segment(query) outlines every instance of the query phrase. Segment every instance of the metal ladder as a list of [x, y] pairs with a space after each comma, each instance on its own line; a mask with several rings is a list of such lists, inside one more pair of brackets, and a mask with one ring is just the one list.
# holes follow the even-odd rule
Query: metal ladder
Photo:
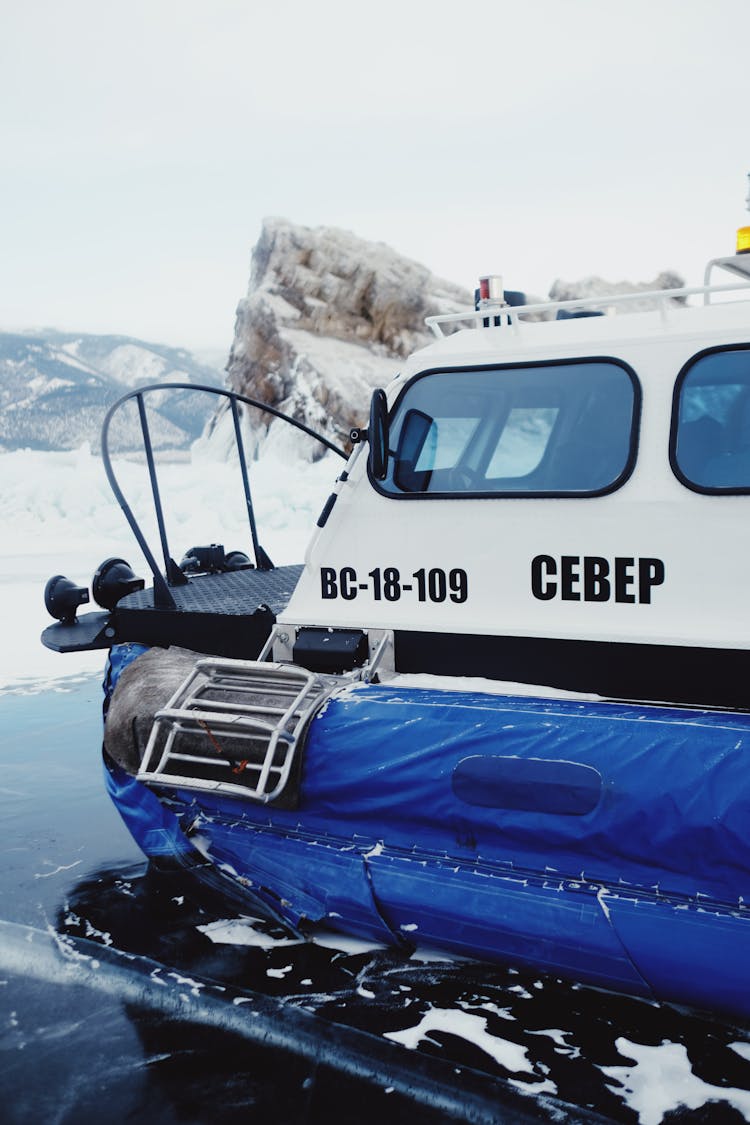
[[156, 713], [137, 779], [147, 783], [232, 794], [265, 803], [280, 797], [289, 779], [299, 741], [311, 717], [338, 686], [345, 682], [345, 677], [312, 673], [300, 667], [281, 663], [208, 658], [198, 660], [192, 672], [165, 706]]

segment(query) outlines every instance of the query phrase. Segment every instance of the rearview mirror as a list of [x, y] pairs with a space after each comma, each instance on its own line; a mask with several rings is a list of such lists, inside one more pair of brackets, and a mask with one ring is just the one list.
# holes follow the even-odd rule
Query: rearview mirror
[[384, 480], [387, 474], [389, 437], [388, 406], [385, 392], [381, 389], [377, 389], [373, 392], [371, 400], [368, 433], [369, 447], [368, 466], [371, 476], [378, 481]]
[[411, 409], [406, 412], [401, 428], [395, 460], [393, 479], [398, 488], [405, 492], [422, 492], [427, 490], [430, 480], [433, 457], [427, 457], [428, 467], [420, 471], [416, 468], [429, 434], [434, 431], [435, 423], [431, 417], [418, 409]]

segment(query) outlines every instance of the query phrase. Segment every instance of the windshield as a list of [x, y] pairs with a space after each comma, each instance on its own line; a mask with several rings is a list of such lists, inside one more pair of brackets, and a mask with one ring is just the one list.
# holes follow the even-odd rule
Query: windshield
[[632, 469], [640, 394], [634, 374], [621, 363], [595, 360], [506, 368], [434, 371], [415, 377], [396, 403], [390, 427], [391, 457], [382, 490], [393, 496], [436, 495], [590, 495], [609, 491], [622, 482]]

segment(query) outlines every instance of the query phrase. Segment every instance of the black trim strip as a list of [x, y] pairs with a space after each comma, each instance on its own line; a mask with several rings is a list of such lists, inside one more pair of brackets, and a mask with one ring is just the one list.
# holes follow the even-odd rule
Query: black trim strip
[[735, 709], [750, 709], [750, 650], [706, 648], [667, 645], [406, 631], [396, 631], [394, 638], [395, 664], [397, 672], [485, 678], [520, 682], [596, 694], [609, 698]]

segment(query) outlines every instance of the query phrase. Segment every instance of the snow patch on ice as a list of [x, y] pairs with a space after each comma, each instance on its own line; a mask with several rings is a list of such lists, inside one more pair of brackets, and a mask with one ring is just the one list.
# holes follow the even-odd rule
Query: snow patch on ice
[[167, 975], [175, 981], [177, 985], [188, 985], [191, 994], [195, 997], [200, 996], [202, 988], [205, 988], [205, 982], [197, 981], [191, 978], [186, 977], [175, 971], [171, 971]]
[[601, 1067], [602, 1072], [615, 1082], [614, 1090], [638, 1116], [641, 1125], [659, 1125], [667, 1113], [682, 1107], [696, 1109], [711, 1101], [721, 1101], [729, 1104], [750, 1121], [750, 1091], [710, 1085], [694, 1075], [685, 1045], [666, 1041], [656, 1047], [636, 1044], [621, 1036], [616, 1041], [617, 1051], [633, 1061], [623, 1066]]
[[[82, 860], [77, 860], [70, 864], [64, 865], [59, 865], [51, 871], [43, 873], [34, 873], [34, 878], [39, 879], [51, 877], [60, 873], [60, 872], [67, 871], [81, 864]], [[45, 860], [44, 863], [49, 863], [50, 861]]]
[[573, 1033], [557, 1029], [545, 1029], [543, 1030], [528, 1030], [527, 1034], [548, 1037], [551, 1039], [556, 1046], [556, 1053], [567, 1055], [572, 1059], [581, 1057], [581, 1053], [580, 1048], [567, 1042], [567, 1037]]
[[285, 946], [302, 944], [302, 939], [272, 937], [256, 927], [256, 923], [260, 920], [247, 917], [219, 920], [207, 924], [198, 926], [197, 929], [215, 943], [257, 947], [263, 949], [271, 949]]
[[333, 949], [343, 954], [353, 956], [377, 951], [387, 948], [385, 944], [358, 938], [336, 932], [320, 929], [316, 929], [310, 936], [309, 940], [314, 944], [327, 948]]
[[426, 963], [440, 962], [449, 963], [464, 963], [473, 959], [461, 955], [448, 953], [444, 950], [438, 949], [426, 945], [419, 947], [413, 951], [409, 959], [413, 962]]
[[423, 1039], [433, 1041], [430, 1033], [437, 1031], [452, 1034], [471, 1042], [493, 1058], [496, 1062], [513, 1073], [534, 1073], [533, 1068], [527, 1057], [527, 1048], [515, 1043], [489, 1034], [486, 1029], [487, 1021], [484, 1017], [453, 1009], [430, 1008], [423, 1016], [418, 1025], [403, 1030], [385, 1033], [385, 1037], [402, 1044], [410, 1049], [416, 1049]]
[[254, 947], [267, 950], [303, 944], [307, 941], [346, 955], [356, 955], [375, 952], [386, 948], [385, 944], [365, 940], [321, 928], [315, 930], [306, 938], [280, 937], [265, 933], [262, 926], [267, 925], [263, 920], [247, 916], [237, 918], [221, 919], [196, 928], [214, 943]]

